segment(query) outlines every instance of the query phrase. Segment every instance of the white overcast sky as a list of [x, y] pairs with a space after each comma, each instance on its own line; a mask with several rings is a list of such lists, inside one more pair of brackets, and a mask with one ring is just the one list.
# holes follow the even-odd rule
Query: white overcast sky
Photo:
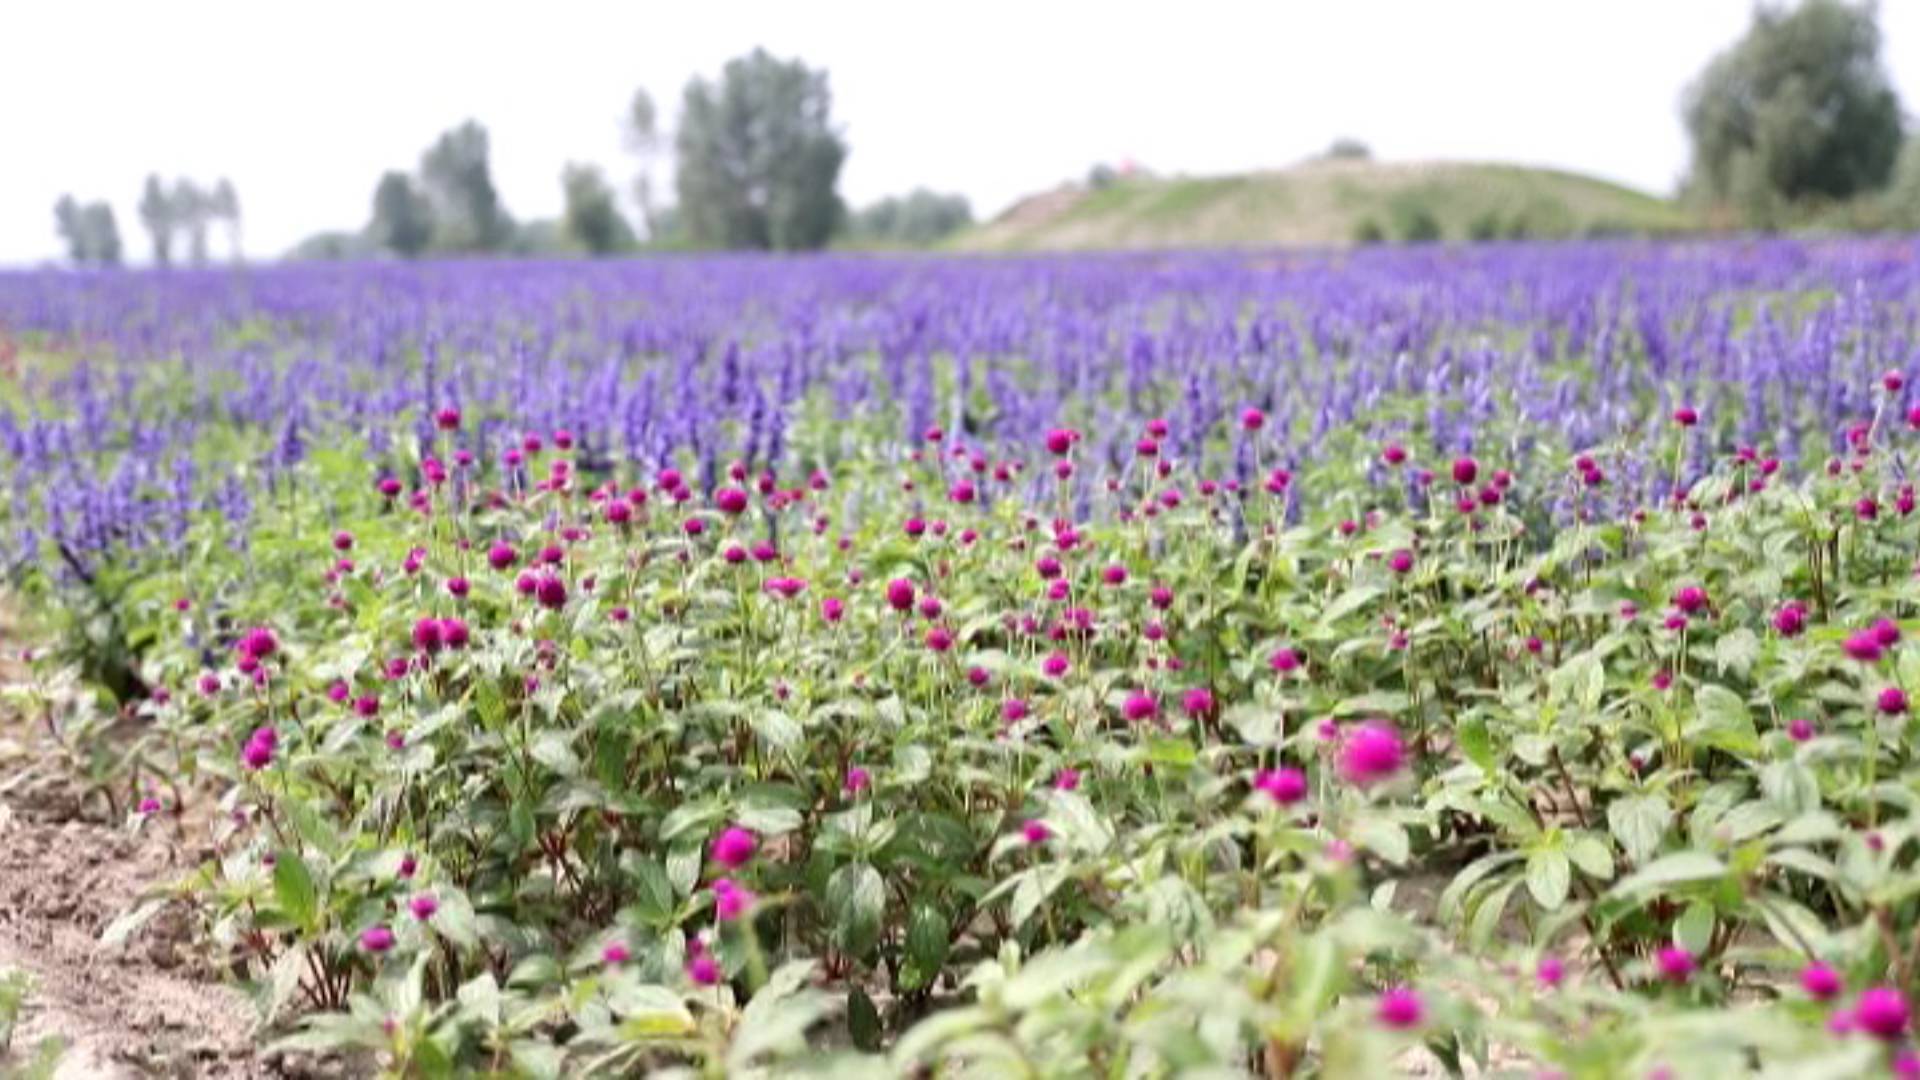
[[[276, 255], [316, 230], [361, 226], [380, 171], [413, 166], [436, 133], [471, 116], [491, 130], [494, 178], [510, 211], [523, 220], [558, 212], [560, 167], [570, 159], [603, 163], [624, 183], [634, 170], [619, 125], [634, 88], [645, 85], [670, 125], [686, 80], [758, 45], [830, 70], [835, 115], [852, 147], [841, 190], [854, 205], [920, 184], [965, 193], [983, 215], [1104, 161], [1131, 159], [1160, 172], [1204, 174], [1288, 165], [1344, 134], [1366, 140], [1380, 158], [1498, 160], [1564, 166], [1666, 193], [1687, 161], [1676, 101], [1687, 81], [1748, 24], [1751, 0], [1212, 0], [784, 2], [446, 3], [415, 0], [284, 2], [0, 0], [0, 265], [39, 261], [59, 254], [50, 207], [62, 191], [112, 200], [131, 253], [147, 255], [134, 207], [145, 174], [233, 179], [241, 196], [249, 252]], [[1920, 0], [1881, 3], [1887, 63], [1910, 110], [1920, 109]]]

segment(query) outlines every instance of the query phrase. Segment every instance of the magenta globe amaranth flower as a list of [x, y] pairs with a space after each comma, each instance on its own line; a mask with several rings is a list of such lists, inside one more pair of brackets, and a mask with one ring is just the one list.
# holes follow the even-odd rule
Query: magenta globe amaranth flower
[[1556, 956], [1548, 954], [1540, 957], [1535, 968], [1535, 979], [1543, 987], [1551, 989], [1560, 986], [1565, 977], [1565, 964]]
[[1023, 699], [1011, 698], [1003, 702], [1001, 708], [1001, 716], [1004, 723], [1015, 723], [1024, 719], [1029, 715], [1029, 707]]
[[1876, 620], [1868, 630], [1876, 642], [1884, 648], [1890, 649], [1896, 646], [1900, 640], [1901, 634], [1900, 627], [1891, 619], [1883, 617]]
[[1787, 731], [1789, 738], [1796, 742], [1806, 742], [1811, 740], [1816, 732], [1813, 723], [1805, 718], [1795, 718], [1789, 722]]
[[886, 591], [887, 602], [893, 610], [903, 613], [909, 612], [913, 607], [916, 591], [912, 582], [906, 579], [894, 579], [888, 583]]
[[1152, 718], [1158, 711], [1157, 703], [1152, 696], [1142, 691], [1135, 691], [1127, 696], [1122, 705], [1122, 714], [1130, 721], [1137, 722]]
[[1283, 647], [1276, 650], [1271, 656], [1269, 662], [1270, 668], [1276, 672], [1284, 674], [1293, 672], [1299, 668], [1301, 663], [1299, 655], [1295, 650], [1289, 647]]
[[1771, 620], [1773, 628], [1783, 637], [1797, 637], [1806, 627], [1806, 608], [1797, 601], [1789, 603], [1776, 611]]
[[1689, 585], [1681, 588], [1674, 593], [1673, 600], [1674, 606], [1685, 615], [1690, 616], [1698, 613], [1707, 607], [1709, 600], [1708, 595], [1704, 589], [1698, 586]]
[[1673, 422], [1682, 427], [1693, 427], [1699, 422], [1699, 416], [1697, 410], [1690, 406], [1683, 405], [1675, 409], [1672, 414]]
[[1842, 647], [1847, 656], [1859, 662], [1870, 663], [1879, 661], [1884, 656], [1884, 648], [1874, 634], [1869, 631], [1851, 635], [1844, 640]]
[[749, 498], [747, 492], [738, 488], [726, 487], [716, 490], [714, 497], [716, 507], [725, 513], [735, 515], [742, 513], [748, 508]]
[[1414, 567], [1414, 557], [1411, 551], [1403, 548], [1393, 551], [1389, 557], [1389, 567], [1394, 573], [1403, 575], [1409, 573]]
[[1050, 678], [1061, 678], [1068, 672], [1070, 665], [1067, 655], [1060, 652], [1053, 652], [1042, 660], [1042, 672]]
[[1252, 787], [1262, 792], [1279, 805], [1289, 806], [1304, 800], [1308, 791], [1308, 783], [1305, 774], [1297, 768], [1285, 767], [1257, 772]]
[[868, 789], [871, 784], [871, 777], [869, 772], [866, 768], [857, 765], [848, 767], [843, 782], [843, 787], [846, 792], [856, 795]]
[[619, 942], [614, 942], [606, 945], [601, 952], [601, 960], [604, 965], [610, 967], [616, 967], [627, 962], [631, 959], [631, 954], [627, 946]]
[[1399, 734], [1383, 721], [1372, 721], [1347, 732], [1339, 751], [1338, 763], [1341, 776], [1351, 783], [1365, 787], [1392, 778], [1405, 766], [1406, 751]]
[[1677, 984], [1688, 982], [1696, 967], [1694, 958], [1691, 952], [1679, 946], [1667, 946], [1660, 949], [1655, 956], [1655, 968], [1660, 978], [1667, 982]]
[[731, 826], [723, 831], [713, 842], [711, 852], [713, 860], [730, 869], [738, 869], [752, 859], [757, 848], [757, 839], [751, 831], [739, 826]]
[[1908, 708], [1908, 698], [1904, 690], [1898, 687], [1889, 687], [1880, 691], [1877, 698], [1877, 706], [1880, 712], [1889, 715], [1897, 715], [1905, 713]]
[[720, 981], [721, 971], [717, 961], [710, 953], [703, 952], [688, 958], [686, 971], [690, 980], [699, 986], [713, 986]]
[[1859, 1029], [1877, 1038], [1890, 1041], [1903, 1037], [1908, 1029], [1910, 1018], [1909, 1006], [1902, 992], [1890, 986], [1879, 986], [1863, 991], [1855, 1003], [1852, 1016]]
[[1216, 705], [1215, 696], [1208, 687], [1195, 687], [1186, 691], [1182, 699], [1182, 708], [1189, 716], [1197, 718], [1209, 716], [1215, 711]]
[[421, 893], [411, 898], [407, 904], [411, 913], [418, 921], [428, 921], [436, 914], [439, 908], [439, 903], [436, 897], [430, 893]]
[[364, 930], [360, 936], [360, 944], [366, 951], [376, 954], [383, 954], [392, 949], [395, 943], [395, 935], [391, 929], [383, 925], [376, 925]]
[[1023, 825], [1022, 830], [1023, 839], [1030, 845], [1038, 845], [1047, 841], [1052, 835], [1050, 828], [1043, 822], [1038, 820], [1029, 820]]
[[1844, 988], [1843, 980], [1835, 969], [1823, 963], [1815, 962], [1802, 969], [1799, 979], [1802, 988], [1814, 999], [1822, 1001], [1830, 1000], [1838, 996]]
[[1382, 993], [1376, 1003], [1375, 1015], [1378, 1022], [1384, 1027], [1395, 1030], [1409, 1030], [1420, 1026], [1425, 1016], [1424, 1002], [1414, 990], [1402, 987], [1389, 989]]
[[550, 610], [557, 610], [565, 605], [568, 595], [566, 583], [557, 576], [549, 574], [541, 577], [537, 580], [535, 588], [536, 599], [541, 606]]
[[736, 920], [749, 909], [754, 898], [751, 892], [728, 878], [720, 878], [715, 880], [711, 888], [715, 902], [715, 918], [724, 922]]

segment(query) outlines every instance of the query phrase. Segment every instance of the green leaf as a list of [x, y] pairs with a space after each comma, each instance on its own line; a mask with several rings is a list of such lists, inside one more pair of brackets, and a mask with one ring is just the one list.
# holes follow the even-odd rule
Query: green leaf
[[1691, 850], [1672, 853], [1653, 862], [1618, 883], [1608, 895], [1621, 896], [1644, 891], [1662, 889], [1674, 885], [1720, 878], [1726, 873], [1726, 866], [1718, 859], [1704, 852]]
[[1696, 719], [1685, 727], [1684, 732], [1689, 740], [1739, 755], [1751, 755], [1760, 752], [1760, 743], [1749, 708], [1743, 699], [1727, 688], [1712, 683], [1699, 688], [1695, 695]]
[[1687, 906], [1673, 928], [1673, 941], [1696, 956], [1703, 954], [1710, 945], [1714, 927], [1714, 912], [1711, 904], [1697, 901]]
[[1629, 859], [1635, 864], [1647, 862], [1659, 848], [1673, 819], [1673, 812], [1664, 798], [1658, 795], [1625, 796], [1609, 804], [1607, 811], [1609, 829]]
[[1391, 717], [1405, 712], [1411, 707], [1411, 698], [1406, 693], [1389, 691], [1376, 691], [1344, 699], [1336, 704], [1332, 711], [1335, 716], [1370, 715]]
[[1404, 864], [1410, 855], [1410, 841], [1404, 828], [1397, 822], [1381, 816], [1370, 816], [1356, 821], [1353, 827], [1353, 837], [1364, 847], [1394, 865]]
[[1760, 640], [1750, 628], [1742, 626], [1722, 634], [1715, 644], [1714, 652], [1717, 669], [1723, 675], [1730, 672], [1740, 678], [1746, 678], [1760, 654]]
[[536, 737], [530, 749], [533, 759], [559, 775], [567, 777], [577, 776], [581, 769], [580, 759], [571, 747], [568, 735], [562, 732], [546, 731]]
[[1456, 730], [1456, 739], [1462, 751], [1468, 759], [1487, 773], [1496, 771], [1497, 763], [1491, 737], [1484, 719], [1476, 716], [1463, 720]]
[[606, 997], [609, 1008], [622, 1019], [617, 1028], [622, 1038], [631, 1040], [649, 1037], [684, 1035], [694, 1031], [694, 1018], [675, 992], [663, 986], [615, 982], [609, 985]]
[[1591, 834], [1574, 837], [1567, 847], [1567, 854], [1576, 867], [1588, 876], [1602, 880], [1610, 880], [1614, 873], [1614, 863], [1612, 853], [1603, 839]]
[[855, 1046], [860, 1050], [871, 1053], [879, 1051], [881, 1040], [881, 1020], [873, 1002], [864, 990], [856, 987], [848, 996], [848, 1020], [849, 1033]]
[[902, 982], [907, 989], [918, 989], [931, 983], [945, 965], [951, 942], [951, 928], [947, 916], [931, 903], [923, 902], [915, 905], [907, 925], [906, 948], [906, 963], [903, 967]]
[[840, 868], [829, 878], [825, 894], [825, 907], [831, 923], [830, 938], [835, 948], [854, 957], [864, 956], [877, 940], [883, 917], [886, 899], [884, 882], [878, 872], [869, 864], [855, 863]]
[[1565, 903], [1571, 883], [1571, 865], [1567, 854], [1557, 848], [1542, 848], [1529, 855], [1526, 871], [1526, 884], [1536, 902], [1549, 911], [1556, 910]]
[[308, 867], [298, 853], [292, 850], [284, 849], [277, 853], [273, 873], [274, 893], [279, 907], [295, 925], [305, 930], [312, 930], [316, 924], [319, 910], [317, 892]]

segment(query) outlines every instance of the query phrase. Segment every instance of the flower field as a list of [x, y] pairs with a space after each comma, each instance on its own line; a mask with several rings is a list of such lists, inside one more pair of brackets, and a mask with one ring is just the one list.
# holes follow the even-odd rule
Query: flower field
[[1920, 986], [1919, 529], [1911, 476], [1920, 430], [1920, 248], [1906, 240], [1409, 248], [1329, 256], [1174, 256], [1012, 260], [687, 258], [630, 262], [287, 267], [241, 272], [0, 275], [0, 538], [16, 603], [40, 636], [18, 703], [48, 716], [95, 811], [149, 838], [212, 852], [110, 928], [120, 940], [165, 909], [190, 910], [197, 948], [256, 995], [270, 1040], [309, 1051], [369, 1051], [393, 1075], [1384, 1076], [1399, 1070], [1535, 1076], [1920, 1076], [1909, 1006]]

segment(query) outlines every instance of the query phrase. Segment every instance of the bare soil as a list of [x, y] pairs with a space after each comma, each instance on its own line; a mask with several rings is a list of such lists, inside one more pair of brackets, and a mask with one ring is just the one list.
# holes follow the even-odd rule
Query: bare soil
[[[24, 971], [30, 985], [7, 1054], [0, 1054], [0, 1078], [24, 1073], [45, 1039], [65, 1046], [53, 1075], [58, 1080], [145, 1078], [243, 1078], [315, 1075], [313, 1067], [263, 1052], [266, 1036], [256, 1030], [256, 1012], [243, 993], [220, 979], [194, 950], [190, 912], [182, 904], [164, 908], [117, 947], [103, 945], [101, 935], [112, 922], [155, 894], [150, 890], [181, 877], [199, 858], [183, 848], [171, 821], [154, 820], [146, 830], [88, 818], [105, 810], [101, 800], [84, 800], [76, 787], [61, 781], [45, 729], [9, 711], [0, 715], [0, 977]], [[0, 605], [0, 686], [26, 678], [11, 620]]]

